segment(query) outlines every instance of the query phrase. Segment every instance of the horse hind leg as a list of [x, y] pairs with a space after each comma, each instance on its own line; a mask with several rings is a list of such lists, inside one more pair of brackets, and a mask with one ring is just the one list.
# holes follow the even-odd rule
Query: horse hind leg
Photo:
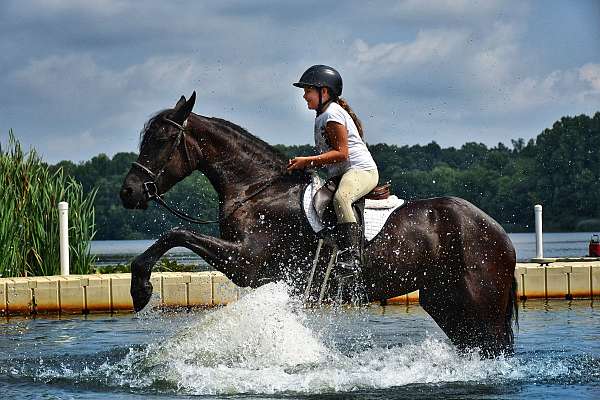
[[472, 277], [465, 279], [457, 279], [443, 287], [427, 287], [420, 290], [420, 303], [459, 350], [468, 351], [477, 347], [484, 357], [495, 357], [501, 354], [511, 354], [513, 349], [512, 318], [512, 312], [515, 296], [512, 282], [508, 285], [504, 285], [500, 288], [482, 287], [474, 291], [469, 286]]

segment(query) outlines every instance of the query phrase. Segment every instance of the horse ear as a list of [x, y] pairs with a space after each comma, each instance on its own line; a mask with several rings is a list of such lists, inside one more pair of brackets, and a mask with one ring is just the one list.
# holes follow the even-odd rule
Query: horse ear
[[184, 96], [181, 96], [177, 103], [176, 104], [174, 108], [174, 111], [176, 111], [180, 109], [186, 102], [186, 100]]
[[[181, 124], [188, 118], [194, 106], [196, 97], [196, 93], [195, 90], [186, 102], [185, 97], [181, 97], [174, 110], [172, 119], [176, 122]], [[179, 104], [183, 101], [183, 104]]]

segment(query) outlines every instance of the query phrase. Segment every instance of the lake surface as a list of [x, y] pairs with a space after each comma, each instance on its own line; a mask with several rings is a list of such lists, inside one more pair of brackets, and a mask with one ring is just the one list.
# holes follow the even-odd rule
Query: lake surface
[[0, 390], [3, 398], [22, 398], [143, 399], [147, 398], [310, 399], [418, 399], [425, 398], [448, 399], [460, 398], [477, 399], [598, 399], [600, 392], [600, 314], [590, 301], [527, 301], [520, 306], [520, 329], [516, 337], [516, 355], [483, 361], [476, 353], [459, 355], [432, 320], [419, 306], [397, 306], [306, 310], [288, 295], [286, 285], [280, 283], [264, 285], [228, 307], [188, 312], [151, 310], [138, 314], [45, 317], [0, 319]]
[[[91, 253], [98, 255], [98, 265], [124, 263], [129, 262], [133, 257], [144, 252], [155, 240], [110, 240], [106, 241], [91, 241]], [[574, 233], [544, 233], [544, 257], [579, 257], [588, 255], [588, 245], [593, 232], [578, 232]], [[524, 261], [533, 258], [536, 254], [535, 233], [513, 233], [509, 235], [517, 251], [517, 260]], [[173, 259], [180, 263], [191, 264], [198, 263], [206, 265], [200, 258], [186, 248], [175, 248], [166, 254], [169, 259]]]

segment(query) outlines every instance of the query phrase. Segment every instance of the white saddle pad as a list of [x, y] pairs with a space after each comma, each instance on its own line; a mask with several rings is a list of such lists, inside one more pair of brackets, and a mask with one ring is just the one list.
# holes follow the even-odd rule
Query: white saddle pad
[[[383, 200], [374, 200], [366, 199], [365, 204], [364, 216], [365, 226], [365, 237], [367, 241], [371, 240], [378, 234], [393, 211], [394, 211], [405, 203], [405, 200], [397, 198], [395, 195], [393, 195]], [[325, 228], [324, 224], [319, 218], [312, 204], [314, 195], [326, 182], [314, 174], [312, 183], [306, 187], [303, 197], [303, 209], [310, 224], [314, 231], [318, 233]]]

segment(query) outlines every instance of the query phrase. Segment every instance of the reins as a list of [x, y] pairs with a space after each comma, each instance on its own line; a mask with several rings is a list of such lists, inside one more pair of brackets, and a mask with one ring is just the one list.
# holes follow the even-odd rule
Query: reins
[[245, 203], [272, 185], [282, 175], [278, 175], [266, 182], [257, 189], [247, 196], [240, 200], [235, 200], [233, 209], [226, 215], [215, 220], [203, 220], [189, 215], [171, 206], [169, 206], [158, 192], [157, 181], [162, 174], [173, 157], [183, 138], [186, 160], [190, 173], [193, 171], [185, 138], [185, 126], [178, 123], [167, 118], [162, 119], [178, 128], [179, 132], [170, 150], [169, 156], [161, 169], [156, 174], [146, 167], [136, 161], [131, 164], [138, 168], [152, 179], [143, 183], [143, 190], [146, 200], [152, 200], [160, 205], [177, 217], [185, 221], [196, 224], [205, 224], [218, 223], [225, 220], [230, 216]]

